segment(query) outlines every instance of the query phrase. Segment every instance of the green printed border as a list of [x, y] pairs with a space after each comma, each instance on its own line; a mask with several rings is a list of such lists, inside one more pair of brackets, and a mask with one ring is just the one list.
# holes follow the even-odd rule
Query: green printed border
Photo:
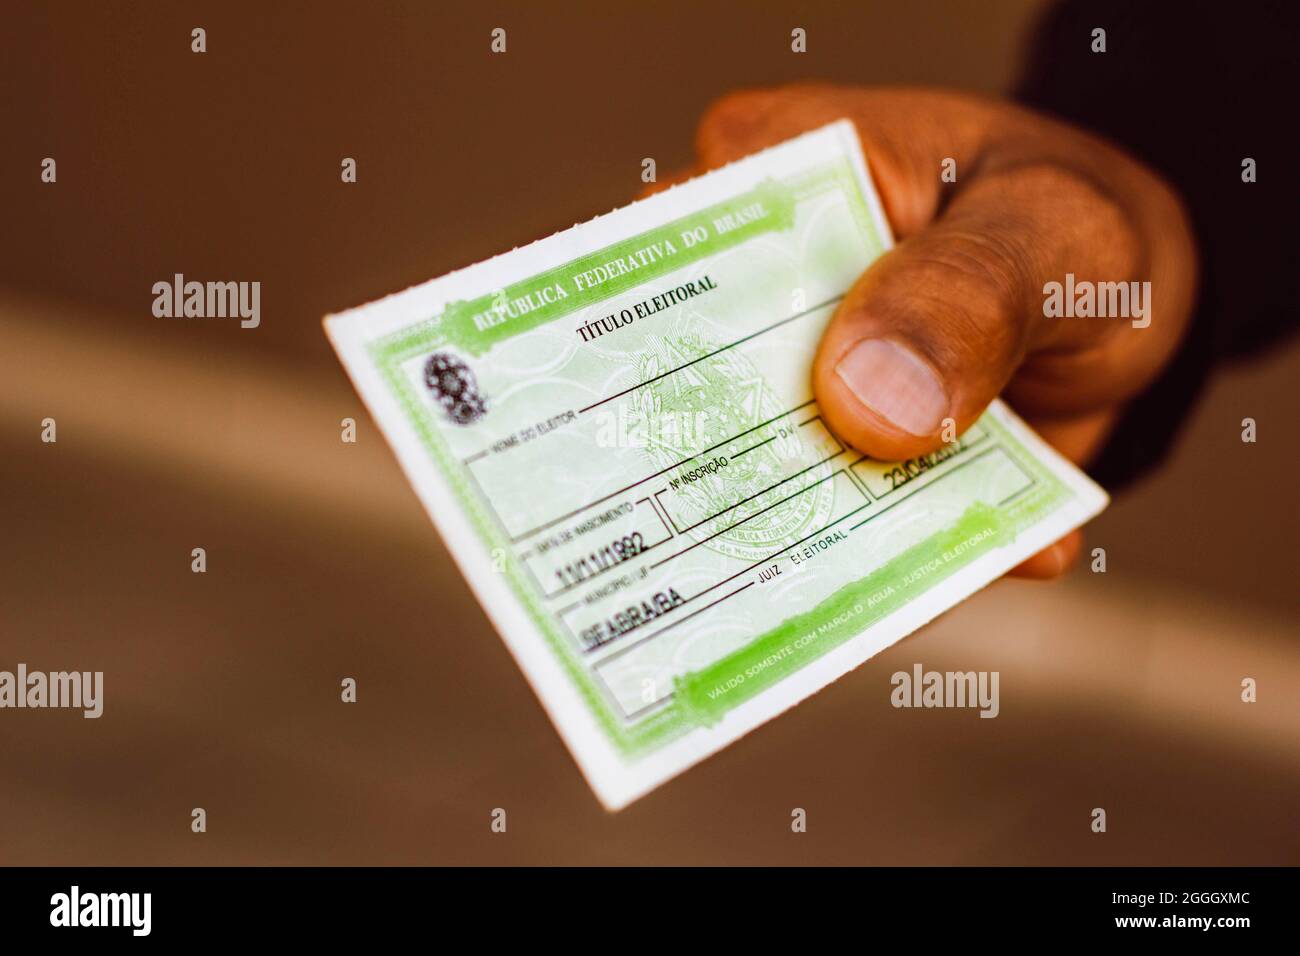
[[[843, 193], [865, 240], [878, 253], [886, 248], [849, 160], [842, 159], [816, 167], [803, 174], [780, 181], [764, 180], [758, 187], [728, 200], [589, 254], [577, 260], [513, 284], [502, 291], [507, 292], [567, 280], [591, 264], [662, 239], [668, 233], [677, 232], [758, 199], [766, 199], [776, 212], [762, 229], [757, 225], [735, 229], [704, 247], [694, 247], [703, 253], [661, 260], [656, 265], [630, 275], [638, 285], [729, 249], [738, 241], [749, 240], [764, 232], [792, 228], [798, 202], [835, 189]], [[391, 348], [455, 346], [479, 356], [511, 334], [521, 334], [626, 291], [627, 281], [606, 282], [598, 298], [574, 296], [560, 305], [539, 310], [526, 321], [512, 326], [497, 326], [483, 341], [473, 341], [463, 322], [468, 310], [484, 307], [494, 296], [485, 295], [469, 302], [451, 301], [440, 314], [382, 337], [369, 345], [372, 357]]]
[[[986, 415], [979, 423], [997, 433], [998, 443], [1031, 477], [1033, 483], [1007, 507], [1000, 509], [981, 502], [972, 503], [957, 521], [887, 562], [868, 575], [839, 589], [811, 610], [785, 620], [735, 652], [702, 669], [676, 678], [673, 705], [688, 714], [693, 726], [715, 725], [723, 715], [905, 606], [992, 549], [1014, 542], [1019, 532], [1056, 508], [1071, 492], [1017, 441], [1001, 423]], [[942, 566], [917, 581], [924, 586], [910, 588], [901, 584], [907, 573], [934, 560]], [[985, 536], [958, 557], [948, 557], [953, 549], [980, 534]], [[861, 603], [888, 589], [888, 593], [864, 608]], [[923, 495], [928, 485], [913, 493]]]
[[[1035, 480], [1034, 485], [1007, 508], [999, 509], [976, 503], [954, 524], [853, 583], [845, 586], [810, 610], [785, 620], [736, 652], [699, 671], [676, 678], [674, 700], [662, 709], [630, 726], [560, 631], [532, 581], [514, 556], [504, 529], [489, 509], [399, 367], [407, 360], [448, 343], [438, 316], [376, 340], [369, 347], [371, 359], [437, 468], [460, 503], [490, 555], [499, 548], [509, 556], [502, 572], [512, 592], [541, 634], [611, 743], [627, 758], [658, 747], [698, 727], [714, 724], [728, 711], [840, 645], [997, 546], [1013, 540], [1019, 531], [1059, 505], [1071, 493], [991, 415], [981, 420]], [[868, 243], [884, 249], [875, 220], [848, 161], [839, 161], [779, 184], [799, 200], [833, 188], [843, 192]], [[877, 590], [904, 577], [913, 568], [987, 528], [992, 534], [918, 583], [925, 586], [908, 589], [900, 586], [862, 615], [856, 614], [828, 627], [817, 622], [833, 621]], [[747, 672], [811, 629], [818, 638], [776, 662], [720, 700], [710, 699], [708, 691], [734, 674]]]

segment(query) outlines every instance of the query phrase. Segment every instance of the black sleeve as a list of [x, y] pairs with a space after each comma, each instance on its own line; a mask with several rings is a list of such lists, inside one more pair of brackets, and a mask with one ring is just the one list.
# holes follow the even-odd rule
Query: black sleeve
[[[1298, 161], [1296, 92], [1300, 58], [1299, 2], [1145, 2], [1141, 0], [1067, 0], [1049, 8], [1034, 37], [1017, 95], [1019, 102], [1105, 136], [1159, 172], [1180, 192], [1190, 212], [1201, 260], [1200, 289], [1192, 326], [1180, 350], [1158, 380], [1130, 405], [1091, 472], [1104, 485], [1117, 488], [1162, 461], [1214, 367], [1222, 361], [1275, 348], [1297, 327]], [[1106, 53], [1092, 52], [1094, 28], [1105, 29]], [[1255, 159], [1257, 182], [1243, 182], [1243, 159]]]

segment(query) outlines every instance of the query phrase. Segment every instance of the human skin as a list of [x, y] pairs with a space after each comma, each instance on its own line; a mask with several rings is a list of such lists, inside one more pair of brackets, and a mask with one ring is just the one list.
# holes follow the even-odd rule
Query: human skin
[[[897, 244], [863, 273], [835, 312], [822, 338], [813, 367], [814, 391], [825, 419], [833, 430], [865, 454], [889, 461], [930, 453], [942, 445], [945, 418], [961, 433], [999, 394], [1064, 456], [1084, 466], [1098, 453], [1125, 404], [1135, 398], [1168, 362], [1188, 327], [1196, 290], [1196, 257], [1189, 219], [1174, 191], [1160, 177], [1115, 146], [1091, 134], [1006, 102], [940, 90], [803, 85], [728, 94], [708, 109], [697, 130], [695, 175], [843, 117], [854, 122]], [[1047, 318], [1043, 313], [1045, 283], [1064, 282], [1067, 273], [1092, 282], [1150, 281], [1149, 326], [1140, 329], [1124, 318]], [[1048, 578], [1065, 572], [1081, 553], [1083, 536], [1078, 530], [1023, 563], [1013, 574]], [[956, 182], [943, 182], [945, 159], [955, 160]]]

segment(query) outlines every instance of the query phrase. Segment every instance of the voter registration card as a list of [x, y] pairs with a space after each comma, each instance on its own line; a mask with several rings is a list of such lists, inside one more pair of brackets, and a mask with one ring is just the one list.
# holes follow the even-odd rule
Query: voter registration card
[[[999, 401], [962, 435], [932, 454], [904, 462], [873, 461], [847, 445], [826, 425], [811, 390], [811, 364], [822, 330], [852, 283], [893, 241], [852, 126], [843, 120], [522, 248], [325, 320], [329, 338], [455, 559], [601, 800], [610, 810], [620, 808], [848, 672], [1101, 511], [1105, 493], [1040, 440]], [[428, 641], [459, 640], [434, 624]]]

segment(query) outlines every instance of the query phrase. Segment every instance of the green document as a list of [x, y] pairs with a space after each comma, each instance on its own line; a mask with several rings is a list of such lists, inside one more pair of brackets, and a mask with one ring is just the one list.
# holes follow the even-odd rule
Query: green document
[[809, 371], [820, 334], [843, 294], [892, 241], [853, 128], [844, 120], [539, 242], [325, 321], [331, 341], [461, 568], [604, 804], [616, 810], [836, 679], [1102, 510], [1105, 493], [1048, 447], [998, 401], [962, 436], [934, 454], [900, 464], [866, 459], [829, 431], [813, 398]]

